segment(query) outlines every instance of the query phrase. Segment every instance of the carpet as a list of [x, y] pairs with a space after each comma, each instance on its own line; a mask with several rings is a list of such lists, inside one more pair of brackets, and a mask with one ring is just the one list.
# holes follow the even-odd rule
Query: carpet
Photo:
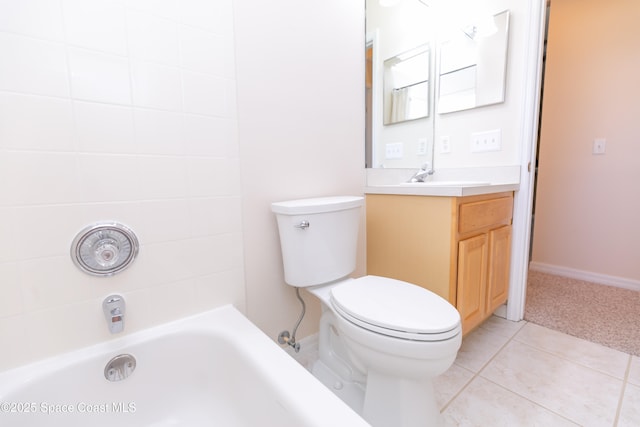
[[640, 292], [532, 271], [529, 274], [524, 319], [530, 322], [630, 354], [640, 357]]

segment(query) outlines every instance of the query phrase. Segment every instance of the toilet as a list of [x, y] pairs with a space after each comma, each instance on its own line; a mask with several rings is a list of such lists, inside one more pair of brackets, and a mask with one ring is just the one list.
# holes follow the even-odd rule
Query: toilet
[[313, 374], [334, 391], [374, 427], [419, 427], [441, 425], [442, 421], [433, 390], [433, 379], [447, 370], [453, 363], [461, 344], [462, 336], [460, 317], [456, 309], [447, 301], [434, 293], [416, 285], [385, 277], [369, 276], [353, 279], [348, 276], [355, 270], [360, 211], [364, 201], [361, 196], [338, 196], [296, 200], [272, 203], [271, 207], [277, 218], [286, 284], [305, 289], [320, 299], [322, 307], [318, 345], [319, 358], [313, 368]]

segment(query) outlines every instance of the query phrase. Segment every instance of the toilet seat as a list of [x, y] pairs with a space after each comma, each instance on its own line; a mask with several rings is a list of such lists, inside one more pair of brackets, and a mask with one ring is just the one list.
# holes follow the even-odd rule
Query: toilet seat
[[453, 338], [461, 332], [459, 315], [456, 309], [439, 295], [418, 286], [398, 280], [376, 276], [366, 276], [337, 286], [331, 289], [330, 301], [336, 312], [347, 320], [367, 330], [396, 338], [418, 341], [440, 341]]

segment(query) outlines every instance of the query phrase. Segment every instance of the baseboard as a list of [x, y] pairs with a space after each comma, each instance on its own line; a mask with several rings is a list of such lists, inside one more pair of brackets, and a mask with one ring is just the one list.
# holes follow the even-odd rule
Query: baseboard
[[529, 265], [529, 270], [565, 277], [576, 279], [599, 284], [617, 287], [631, 290], [640, 291], [640, 281], [621, 277], [607, 275], [581, 270], [548, 264], [535, 262], [531, 262]]

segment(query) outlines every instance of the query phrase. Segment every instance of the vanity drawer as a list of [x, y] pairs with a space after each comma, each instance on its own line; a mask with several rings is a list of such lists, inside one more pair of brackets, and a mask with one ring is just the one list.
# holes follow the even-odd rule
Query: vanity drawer
[[461, 234], [477, 230], [486, 229], [498, 225], [505, 224], [503, 225], [511, 224], [513, 209], [513, 196], [504, 197], [468, 203], [462, 203], [459, 208], [458, 231]]

